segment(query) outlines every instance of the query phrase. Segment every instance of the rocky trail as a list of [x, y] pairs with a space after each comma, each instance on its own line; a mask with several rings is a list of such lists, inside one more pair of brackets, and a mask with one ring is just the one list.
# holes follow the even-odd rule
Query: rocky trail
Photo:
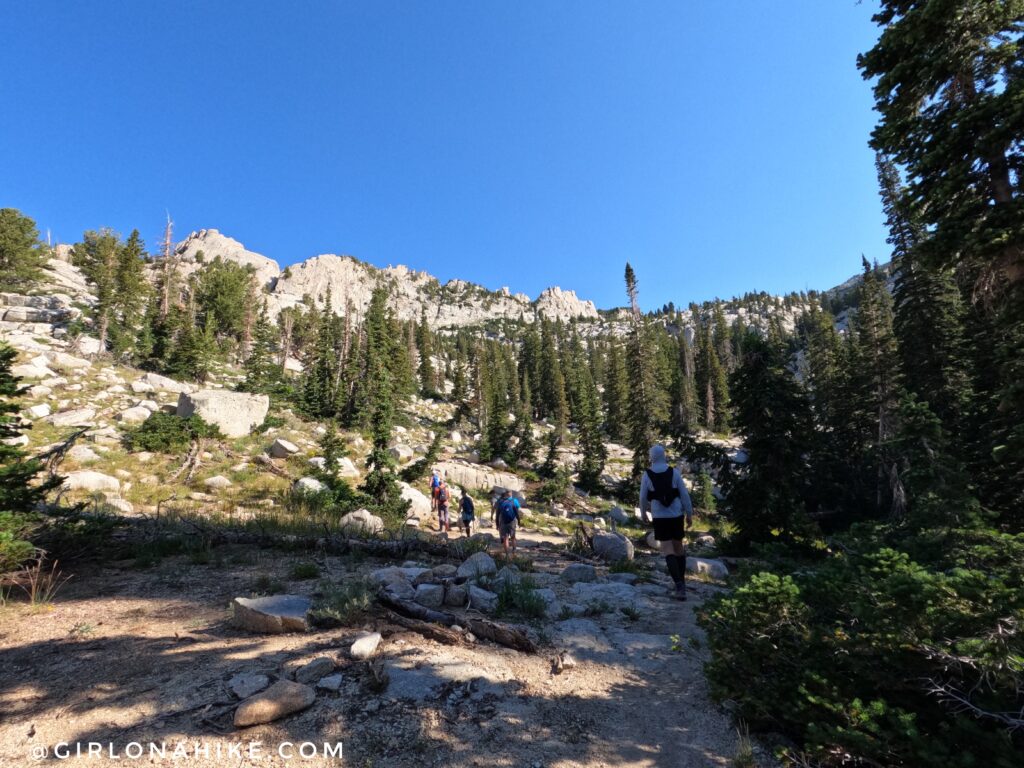
[[[526, 654], [483, 641], [466, 646], [444, 645], [393, 623], [382, 611], [372, 610], [352, 626], [282, 634], [253, 634], [233, 625], [229, 604], [277, 580], [291, 594], [314, 597], [325, 586], [369, 578], [389, 588], [406, 589], [433, 569], [447, 574], [457, 565], [424, 559], [395, 566], [370, 559], [318, 557], [319, 581], [290, 578], [301, 557], [268, 551], [218, 551], [215, 563], [198, 563], [187, 557], [167, 558], [148, 571], [126, 562], [74, 575], [48, 611], [8, 606], [0, 634], [0, 765], [24, 765], [34, 747], [52, 751], [60, 742], [125, 745], [131, 742], [202, 743], [212, 756], [192, 752], [177, 765], [290, 765], [276, 750], [279, 743], [344, 743], [344, 762], [321, 754], [300, 765], [420, 766], [690, 766], [729, 765], [738, 741], [728, 716], [709, 700], [701, 669], [700, 634], [694, 612], [717, 585], [691, 579], [689, 602], [673, 600], [656, 566], [619, 574], [565, 557], [550, 536], [526, 531], [521, 538], [519, 563], [533, 570], [522, 575], [552, 596], [542, 619], [501, 618], [524, 627], [538, 640], [539, 653]], [[291, 715], [246, 728], [234, 727], [240, 700], [276, 681], [311, 692], [312, 704]], [[263, 754], [217, 761], [215, 752], [255, 740], [263, 743]], [[354, 658], [352, 643], [371, 631], [383, 637], [367, 659]], [[95, 764], [95, 758], [61, 759], [62, 765]], [[492, 546], [498, 569], [503, 561]], [[491, 559], [478, 553], [473, 562]]]

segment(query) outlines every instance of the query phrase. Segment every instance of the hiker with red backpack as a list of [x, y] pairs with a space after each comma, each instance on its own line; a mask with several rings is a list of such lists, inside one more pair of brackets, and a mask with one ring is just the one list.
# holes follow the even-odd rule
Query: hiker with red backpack
[[686, 570], [685, 539], [685, 528], [692, 526], [692, 502], [678, 470], [668, 465], [663, 445], [655, 445], [650, 450], [651, 467], [643, 474], [640, 490], [640, 507], [642, 520], [649, 522], [652, 517], [655, 537], [665, 558], [667, 570], [674, 583], [673, 595], [679, 600], [686, 600], [685, 575]]
[[441, 483], [441, 479], [439, 470], [435, 469], [432, 473], [430, 484], [431, 498], [431, 507], [432, 511], [437, 511], [437, 501], [438, 489]]
[[445, 481], [441, 478], [435, 495], [437, 511], [439, 520], [439, 531], [450, 532], [449, 506], [450, 498], [450, 491]]

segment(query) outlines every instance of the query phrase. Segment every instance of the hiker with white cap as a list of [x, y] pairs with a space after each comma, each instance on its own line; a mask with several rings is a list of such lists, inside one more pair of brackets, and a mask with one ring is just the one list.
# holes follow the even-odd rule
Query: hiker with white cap
[[664, 446], [658, 444], [650, 448], [651, 467], [643, 474], [640, 490], [640, 507], [642, 519], [648, 523], [653, 516], [654, 535], [665, 558], [667, 570], [674, 583], [673, 593], [679, 600], [686, 600], [685, 578], [686, 562], [684, 538], [686, 527], [692, 526], [692, 502], [678, 470], [668, 465]]

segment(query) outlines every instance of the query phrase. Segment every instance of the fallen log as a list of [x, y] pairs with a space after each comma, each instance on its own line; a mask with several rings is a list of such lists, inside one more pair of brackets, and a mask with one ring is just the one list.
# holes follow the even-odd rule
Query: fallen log
[[476, 636], [525, 653], [537, 653], [537, 645], [522, 630], [485, 619], [468, 616], [461, 616], [428, 608], [412, 601], [399, 599], [382, 592], [378, 597], [379, 602], [399, 614], [422, 621], [435, 623], [450, 627], [463, 627]]
[[462, 646], [472, 642], [466, 634], [456, 629], [443, 626], [437, 624], [406, 617], [389, 610], [387, 614], [388, 620], [396, 625], [417, 633], [429, 639], [449, 645]]

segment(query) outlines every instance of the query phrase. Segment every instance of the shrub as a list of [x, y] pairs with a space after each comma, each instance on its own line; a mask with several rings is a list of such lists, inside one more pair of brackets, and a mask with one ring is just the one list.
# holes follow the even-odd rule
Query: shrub
[[884, 766], [937, 765], [955, 767], [1016, 765], [1024, 745], [1024, 732], [1008, 728], [1020, 706], [1019, 692], [1024, 684], [1024, 636], [1020, 633], [1024, 606], [1024, 535], [962, 530], [931, 531], [900, 539], [881, 525], [848, 534], [839, 550], [816, 561], [793, 562], [773, 557], [766, 570], [749, 574], [734, 592], [711, 598], [700, 615], [712, 654], [706, 670], [715, 697], [736, 701], [736, 714], [754, 726], [784, 733], [824, 766], [855, 764]]
[[532, 618], [542, 618], [546, 611], [546, 603], [537, 593], [531, 580], [524, 577], [521, 581], [517, 582], [506, 581], [498, 594], [498, 600], [496, 614], [502, 616], [517, 614]]
[[314, 604], [308, 616], [314, 625], [322, 627], [334, 627], [347, 625], [353, 623], [363, 616], [374, 603], [376, 592], [374, 585], [369, 580], [356, 578], [340, 584], [323, 584], [322, 595]]
[[35, 547], [28, 539], [35, 526], [29, 516], [0, 510], [0, 573], [11, 571], [30, 558], [35, 551]]
[[126, 437], [131, 451], [145, 451], [165, 453], [172, 453], [185, 448], [194, 440], [200, 438], [215, 438], [220, 437], [219, 429], [215, 426], [207, 423], [198, 416], [183, 418], [158, 410], [136, 428], [130, 431]]
[[316, 578], [320, 575], [320, 568], [316, 563], [310, 562], [300, 562], [293, 565], [290, 574], [291, 579], [296, 580], [306, 580]]

